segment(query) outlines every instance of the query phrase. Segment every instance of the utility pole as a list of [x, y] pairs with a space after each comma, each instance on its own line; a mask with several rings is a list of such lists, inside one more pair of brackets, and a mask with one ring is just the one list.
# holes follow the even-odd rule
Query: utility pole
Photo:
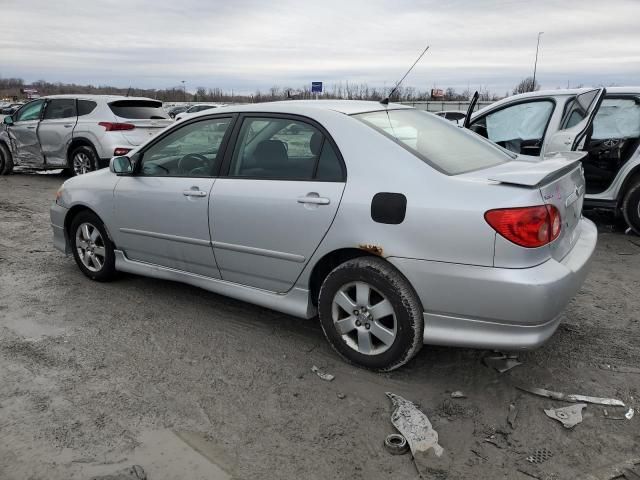
[[186, 102], [186, 91], [185, 80], [182, 80], [183, 92], [183, 102]]
[[539, 32], [538, 34], [537, 43], [536, 54], [534, 66], [533, 80], [532, 84], [531, 91], [534, 91], [535, 89], [536, 74], [538, 57], [539, 47], [541, 35], [545, 32]]

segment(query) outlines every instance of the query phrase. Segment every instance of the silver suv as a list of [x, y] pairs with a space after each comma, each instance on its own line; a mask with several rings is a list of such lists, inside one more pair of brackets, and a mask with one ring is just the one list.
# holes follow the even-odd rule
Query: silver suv
[[68, 169], [70, 173], [77, 175], [108, 166], [110, 157], [126, 154], [135, 147], [145, 142], [172, 122], [162, 107], [162, 102], [147, 98], [99, 95], [56, 95], [41, 98], [26, 104], [13, 114], [4, 118], [3, 127], [0, 131], [0, 174], [10, 174], [15, 164], [37, 169]]

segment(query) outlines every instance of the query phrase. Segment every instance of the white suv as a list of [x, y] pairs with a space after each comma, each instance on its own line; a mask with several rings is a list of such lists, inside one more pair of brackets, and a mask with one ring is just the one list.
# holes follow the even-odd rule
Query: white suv
[[173, 123], [161, 106], [163, 102], [147, 98], [99, 95], [56, 95], [41, 98], [26, 104], [12, 115], [4, 118], [3, 128], [0, 132], [0, 174], [9, 174], [15, 165], [38, 169], [57, 169], [64, 168], [77, 175], [108, 166], [111, 157], [125, 154], [159, 132], [165, 127]]

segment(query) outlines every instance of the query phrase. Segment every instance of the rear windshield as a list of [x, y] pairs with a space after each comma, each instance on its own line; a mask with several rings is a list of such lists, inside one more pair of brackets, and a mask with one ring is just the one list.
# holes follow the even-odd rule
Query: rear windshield
[[167, 114], [162, 107], [162, 103], [158, 101], [144, 100], [120, 100], [109, 103], [109, 107], [116, 116], [128, 119], [164, 119], [169, 118]]
[[490, 167], [503, 163], [515, 158], [479, 136], [450, 122], [429, 113], [412, 109], [399, 109], [372, 112], [354, 115], [358, 119], [384, 135], [395, 141], [421, 159], [443, 173], [453, 175]]

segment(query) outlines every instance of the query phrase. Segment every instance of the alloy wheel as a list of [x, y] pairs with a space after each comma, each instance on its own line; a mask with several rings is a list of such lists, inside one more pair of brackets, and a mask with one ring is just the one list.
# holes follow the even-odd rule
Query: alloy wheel
[[93, 272], [99, 272], [102, 268], [105, 262], [106, 250], [103, 238], [97, 227], [89, 223], [82, 223], [76, 230], [75, 242], [78, 255], [83, 265], [89, 270]]
[[332, 304], [332, 317], [335, 328], [347, 345], [354, 350], [365, 355], [378, 355], [388, 350], [396, 340], [397, 326], [396, 316], [391, 302], [382, 294], [366, 282], [356, 281], [343, 285], [335, 294]]
[[92, 171], [91, 161], [89, 157], [86, 153], [82, 152], [77, 152], [73, 158], [73, 168], [75, 175], [80, 175], [85, 174]]

